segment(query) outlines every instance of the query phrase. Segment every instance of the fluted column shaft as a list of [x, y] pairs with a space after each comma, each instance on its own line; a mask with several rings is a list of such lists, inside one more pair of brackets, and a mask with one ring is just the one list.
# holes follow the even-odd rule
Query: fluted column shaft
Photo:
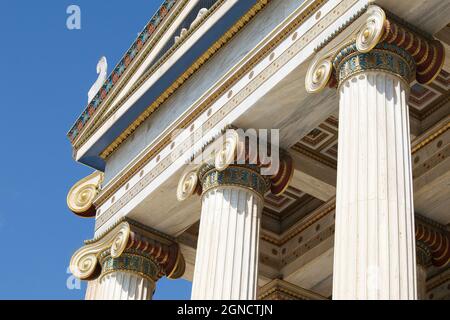
[[263, 199], [260, 193], [250, 186], [225, 184], [231, 178], [246, 180], [264, 184], [264, 180], [254, 172], [235, 167], [226, 169], [223, 173], [213, 169], [204, 179], [203, 184], [205, 191], [202, 198], [202, 209], [192, 293], [192, 299], [196, 300], [203, 299], [226, 300], [249, 300], [256, 299], [258, 268], [259, 238], [261, 214], [263, 206]]
[[407, 103], [409, 87], [405, 78], [412, 66], [406, 64], [407, 56], [393, 48], [385, 46], [367, 54], [352, 54], [352, 48], [347, 49], [335, 64], [339, 74], [340, 113], [335, 242], [334, 256], [333, 299], [417, 299], [414, 223], [414, 216], [408, 107]]
[[101, 257], [102, 273], [97, 281], [97, 287], [94, 300], [151, 300], [156, 286], [156, 282], [159, 278], [160, 270], [156, 263], [147, 257], [134, 251], [123, 253], [120, 257], [114, 258], [107, 254]]
[[100, 285], [97, 280], [91, 280], [93, 281], [88, 281], [87, 286], [85, 297], [85, 300], [96, 300], [96, 298], [98, 295]]
[[151, 300], [152, 298], [156, 283], [148, 279], [137, 274], [126, 272], [116, 271], [118, 272], [111, 272], [100, 279], [99, 284], [99, 288], [93, 300]]

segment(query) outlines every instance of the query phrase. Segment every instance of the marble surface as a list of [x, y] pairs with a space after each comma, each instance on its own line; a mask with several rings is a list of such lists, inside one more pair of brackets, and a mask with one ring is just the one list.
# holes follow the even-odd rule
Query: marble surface
[[223, 48], [203, 66], [187, 81], [150, 117], [109, 157], [106, 164], [105, 179], [105, 184], [147, 146], [170, 124], [183, 114], [196, 100], [252, 49], [271, 31], [296, 8], [302, 4], [303, 0], [272, 0], [265, 9], [261, 12]]

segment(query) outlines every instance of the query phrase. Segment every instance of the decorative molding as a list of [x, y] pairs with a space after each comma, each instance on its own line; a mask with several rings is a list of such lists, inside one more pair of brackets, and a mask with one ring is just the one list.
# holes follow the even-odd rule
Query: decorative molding
[[151, 259], [139, 254], [135, 254], [125, 251], [121, 256], [114, 258], [110, 255], [107, 255], [100, 260], [100, 264], [102, 269], [101, 275], [99, 278], [99, 282], [104, 277], [109, 274], [115, 272], [127, 272], [140, 275], [142, 277], [148, 279], [152, 283], [156, 282], [160, 277], [160, 269], [158, 265]]
[[399, 47], [385, 43], [380, 43], [366, 53], [360, 53], [357, 48], [357, 44], [352, 44], [340, 50], [333, 61], [333, 65], [336, 72], [335, 76], [338, 83], [338, 87], [348, 79], [357, 74], [368, 71], [378, 71], [387, 72], [400, 77], [406, 84], [406, 88], [413, 81], [415, 72], [415, 63], [409, 53]]
[[298, 222], [292, 227], [290, 228], [280, 236], [276, 237], [266, 232], [262, 231], [261, 234], [261, 239], [275, 245], [280, 246], [284, 245], [290, 240], [298, 235], [315, 223], [322, 219], [335, 210], [335, 198], [332, 199]]
[[199, 171], [199, 179], [202, 185], [203, 194], [212, 189], [227, 186], [239, 187], [252, 190], [260, 195], [262, 199], [270, 187], [270, 183], [267, 178], [262, 176], [260, 173], [260, 169], [256, 166], [246, 165], [231, 165], [222, 171], [220, 171], [216, 168], [209, 165], [204, 165]]
[[432, 129], [427, 131], [427, 133], [418, 138], [414, 141], [413, 141], [411, 150], [412, 154], [414, 154], [436, 139], [450, 129], [450, 117], [447, 117], [447, 118]]
[[141, 50], [158, 28], [165, 20], [164, 19], [179, 0], [165, 0], [158, 10], [124, 56], [113, 70], [111, 74], [102, 85], [100, 90], [89, 103], [87, 107], [80, 116], [68, 133], [68, 138], [73, 144], [81, 132], [86, 126], [102, 104], [103, 102], [130, 65], [139, 54]]
[[[337, 146], [338, 138], [337, 134], [338, 126], [338, 119], [330, 116], [327, 120], [314, 129], [297, 143], [291, 147], [291, 151], [303, 154], [314, 160], [331, 168], [336, 169], [337, 165]], [[446, 132], [450, 127], [450, 118], [448, 117], [443, 119], [440, 123], [429, 129], [421, 136], [418, 137], [413, 141], [411, 146], [413, 155]], [[450, 95], [447, 95], [442, 96], [445, 102]], [[420, 170], [425, 171], [426, 167]], [[332, 120], [335, 124], [330, 124]], [[439, 100], [435, 102], [440, 102], [440, 98]]]
[[[94, 122], [92, 127], [84, 139], [75, 145], [76, 150], [93, 135], [96, 131], [107, 119], [111, 118], [118, 109], [127, 101], [129, 97], [137, 91], [152, 75], [156, 73], [160, 66], [169, 59], [184, 42], [188, 40], [191, 35], [200, 28], [203, 23], [223, 4], [225, 3], [225, 0], [218, 0], [200, 19], [192, 28], [183, 33], [183, 37], [166, 51], [160, 59], [147, 70], [139, 78], [120, 100], [116, 103], [114, 107], [109, 109], [100, 122]], [[207, 60], [207, 57], [201, 57], [192, 65], [197, 68], [190, 73], [190, 68], [173, 83], [159, 98], [155, 100], [154, 104], [161, 104], [188, 78]], [[121, 140], [119, 144], [125, 140], [138, 126], [134, 127], [134, 123], [142, 124], [142, 116], [146, 114], [145, 110], [126, 130], [131, 129], [130, 133], [122, 139], [120, 135], [109, 147], [113, 146], [115, 142]], [[106, 159], [118, 146], [118, 145], [109, 153], [107, 152], [108, 148], [102, 151], [100, 155], [101, 158]], [[207, 51], [219, 49], [214, 46]]]
[[305, 155], [310, 158], [335, 170], [337, 169], [338, 135], [338, 126], [339, 122], [337, 117], [333, 116], [329, 116], [325, 121], [312, 130], [292, 147], [291, 150]]
[[103, 173], [97, 171], [92, 174], [76, 183], [70, 190], [67, 196], [67, 204], [70, 210], [77, 215], [84, 218], [95, 217], [96, 211], [93, 201], [97, 196], [100, 190], [101, 184], [103, 181], [104, 177]]
[[[222, 47], [238, 33], [257, 13], [263, 9], [270, 0], [259, 0], [253, 7], [234, 24], [232, 28], [225, 32], [223, 36], [218, 40], [206, 51], [168, 88], [150, 105], [148, 106], [146, 110], [115, 139], [106, 149], [101, 152], [100, 157], [106, 159], [110, 155], [154, 112], [188, 79], [205, 63]], [[109, 111], [108, 118], [122, 105], [126, 98], [132, 94], [147, 80], [151, 73], [146, 73], [128, 93], [115, 107]], [[186, 34], [182, 40], [184, 40], [188, 38], [189, 33], [195, 31], [199, 26], [198, 24]], [[203, 18], [212, 14], [215, 10], [210, 10]], [[156, 66], [150, 71], [157, 71]], [[181, 45], [182, 41], [180, 41], [176, 46]], [[219, 3], [223, 3], [223, 0]]]
[[309, 290], [304, 289], [293, 284], [279, 279], [275, 279], [259, 289], [258, 300], [326, 300], [326, 298], [320, 295]]
[[[420, 242], [424, 245], [431, 256], [431, 261], [434, 266], [439, 267], [445, 267], [450, 261], [450, 234], [445, 227], [434, 221], [416, 214], [415, 219], [416, 225], [415, 230], [416, 241]], [[312, 225], [335, 211], [335, 199], [332, 199], [314, 212], [298, 222], [291, 228], [278, 237], [275, 236], [263, 230], [261, 233], [261, 240], [266, 241], [272, 244], [280, 247], [284, 245], [293, 238], [300, 234]], [[305, 244], [292, 254], [297, 257], [301, 256], [307, 251], [313, 248], [320, 242], [334, 234], [334, 224], [322, 231], [316, 238], [312, 238], [310, 242]], [[285, 262], [289, 259], [285, 257]], [[422, 261], [428, 261], [426, 259]]]

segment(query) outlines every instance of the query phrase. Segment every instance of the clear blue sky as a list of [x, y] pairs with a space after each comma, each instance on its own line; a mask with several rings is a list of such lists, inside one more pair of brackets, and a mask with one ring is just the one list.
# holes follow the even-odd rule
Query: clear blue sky
[[[2, 0], [0, 4], [0, 34], [2, 43], [0, 54], [2, 69], [0, 80], [0, 109], [3, 115], [0, 130], [1, 144], [0, 169], [0, 299], [83, 299], [85, 286], [80, 290], [68, 290], [66, 286], [67, 270], [71, 255], [83, 244], [83, 240], [92, 238], [94, 221], [81, 219], [70, 213], [66, 206], [66, 193], [75, 182], [93, 171], [73, 161], [71, 157], [71, 149], [66, 133], [86, 105], [88, 90], [97, 78], [95, 70], [97, 61], [102, 55], [106, 55], [111, 69], [119, 60], [160, 5], [162, 0], [84, 0], [64, 1]], [[162, 280], [158, 282], [155, 299], [190, 299], [191, 283], [181, 280], [176, 281]], [[73, 3], [81, 7], [82, 30], [67, 30], [66, 25], [66, 8]]]

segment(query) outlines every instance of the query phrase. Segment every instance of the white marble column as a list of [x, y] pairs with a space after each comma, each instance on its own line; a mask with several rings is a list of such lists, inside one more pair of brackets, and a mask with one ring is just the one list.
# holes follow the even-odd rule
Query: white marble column
[[192, 300], [208, 299], [221, 300], [251, 300], [256, 299], [258, 272], [259, 235], [261, 214], [263, 206], [263, 194], [267, 187], [266, 182], [258, 173], [245, 167], [234, 166], [219, 172], [211, 167], [209, 172], [205, 172], [201, 177], [204, 192], [202, 198], [202, 209], [192, 292]]
[[101, 258], [102, 272], [99, 278], [96, 280], [97, 284], [95, 291], [95, 295], [90, 295], [91, 300], [151, 300], [155, 290], [156, 282], [159, 278], [159, 274], [160, 270], [157, 265], [149, 258], [134, 251], [130, 252], [124, 253], [119, 257], [113, 258], [109, 255]]
[[97, 280], [88, 281], [85, 297], [85, 300], [96, 300], [96, 298], [98, 294], [100, 285]]
[[94, 300], [151, 300], [155, 289], [155, 282], [141, 276], [141, 275], [125, 272], [117, 271], [119, 272], [112, 272], [102, 277], [99, 282], [100, 285]]
[[406, 52], [393, 46], [381, 44], [368, 53], [358, 53], [354, 45], [343, 49], [333, 62], [338, 74], [340, 102], [338, 167], [333, 285], [333, 299], [417, 299], [414, 218], [408, 103], [409, 82], [414, 71], [414, 66]]

